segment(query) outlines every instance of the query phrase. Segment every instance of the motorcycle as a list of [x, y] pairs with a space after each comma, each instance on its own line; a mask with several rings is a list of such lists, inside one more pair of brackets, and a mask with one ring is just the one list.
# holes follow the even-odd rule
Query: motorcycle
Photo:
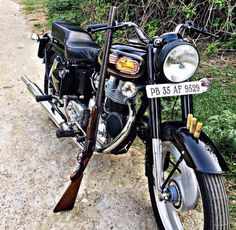
[[[146, 160], [145, 167], [151, 201], [158, 228], [163, 229], [193, 229], [196, 225], [192, 218], [196, 216], [197, 225], [204, 229], [229, 229], [229, 215], [227, 198], [222, 175], [229, 170], [223, 158], [211, 140], [202, 130], [203, 124], [193, 116], [193, 95], [207, 92], [211, 82], [206, 78], [194, 81], [190, 80], [197, 69], [199, 64], [199, 53], [188, 37], [195, 34], [204, 34], [213, 37], [217, 36], [196, 27], [191, 21], [178, 25], [174, 31], [150, 38], [134, 22], [115, 22], [117, 11], [116, 7], [111, 7], [107, 24], [88, 25], [87, 32], [75, 24], [64, 20], [53, 21], [52, 31], [44, 33], [42, 37], [38, 36], [34, 37], [39, 43], [38, 57], [43, 59], [45, 65], [44, 92], [26, 76], [22, 76], [22, 80], [36, 100], [42, 105], [58, 128], [56, 134], [58, 138], [71, 137], [79, 146], [81, 150], [78, 155], [78, 167], [70, 176], [71, 182], [53, 211], [58, 212], [73, 209], [84, 171], [94, 152], [101, 153], [121, 154], [127, 153], [135, 138], [139, 137], [146, 146]], [[167, 97], [181, 97], [181, 120], [162, 121], [162, 108], [161, 103]], [[112, 43], [113, 33], [121, 29], [132, 29], [136, 35], [135, 39], [131, 39], [126, 43]], [[105, 44], [102, 48], [92, 39], [92, 34], [99, 31], [106, 31]]]

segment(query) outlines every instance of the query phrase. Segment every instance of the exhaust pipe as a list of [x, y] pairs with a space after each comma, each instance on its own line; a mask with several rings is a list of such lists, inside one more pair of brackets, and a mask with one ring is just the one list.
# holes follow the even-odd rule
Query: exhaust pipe
[[[65, 121], [57, 111], [52, 109], [53, 108], [51, 102], [47, 101], [40, 101], [41, 106], [45, 109], [52, 120], [56, 126], [60, 129], [68, 130], [68, 126], [65, 123]], [[44, 94], [42, 91], [35, 83], [31, 82], [27, 76], [23, 75], [21, 78], [21, 79], [27, 87], [27, 88], [32, 95], [36, 98], [36, 96], [43, 96]]]
[[[70, 130], [70, 129], [66, 122], [59, 113], [55, 110], [53, 108], [52, 102], [48, 101], [40, 101], [37, 103], [40, 103], [43, 108], [44, 108], [51, 119], [57, 127], [61, 130]], [[34, 97], [36, 100], [36, 96], [45, 96], [45, 95], [42, 91], [35, 83], [31, 82], [27, 76], [23, 75], [21, 78], [21, 79], [27, 87], [27, 88], [29, 91]], [[79, 148], [83, 149], [83, 144], [79, 142], [78, 141], [76, 137], [71, 137], [74, 141], [79, 147]]]

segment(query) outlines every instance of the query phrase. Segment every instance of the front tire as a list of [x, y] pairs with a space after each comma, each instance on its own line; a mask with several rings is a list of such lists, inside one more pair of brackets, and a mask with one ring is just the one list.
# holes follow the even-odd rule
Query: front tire
[[[147, 149], [148, 158], [147, 163], [147, 167], [149, 167], [149, 173], [147, 173], [148, 179], [149, 191], [152, 205], [158, 228], [161, 229], [171, 230], [184, 229], [199, 229], [212, 230], [229, 229], [229, 215], [227, 198], [222, 177], [219, 175], [214, 175], [199, 173], [188, 167], [183, 159], [172, 176], [166, 187], [166, 191], [172, 191], [173, 197], [166, 201], [160, 201], [158, 194], [158, 189], [155, 183], [155, 166], [152, 155], [151, 145], [148, 145], [151, 147]], [[175, 166], [181, 155], [178, 151], [174, 144], [168, 141], [169, 142], [163, 142], [162, 146], [163, 160], [163, 181], [167, 178]]]

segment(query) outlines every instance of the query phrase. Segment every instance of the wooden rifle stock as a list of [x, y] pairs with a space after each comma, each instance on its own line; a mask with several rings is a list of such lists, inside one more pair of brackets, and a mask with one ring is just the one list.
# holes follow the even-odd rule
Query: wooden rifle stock
[[69, 186], [54, 209], [54, 212], [64, 211], [73, 209], [74, 205], [80, 185], [83, 177], [83, 173], [87, 165], [93, 154], [95, 148], [96, 142], [97, 131], [100, 115], [100, 109], [102, 106], [102, 102], [105, 84], [105, 80], [109, 58], [109, 54], [112, 41], [112, 36], [113, 30], [110, 28], [114, 25], [116, 12], [116, 7], [111, 7], [109, 14], [108, 23], [109, 28], [107, 31], [102, 63], [101, 67], [100, 74], [99, 84], [96, 96], [95, 106], [93, 106], [90, 116], [88, 128], [87, 129], [84, 150], [79, 156], [79, 165], [76, 171], [70, 176], [71, 182]]
[[[66, 190], [60, 200], [56, 206], [53, 211], [55, 213], [62, 211], [72, 210], [74, 206], [75, 202], [78, 192], [83, 176], [83, 174], [76, 178], [78, 179], [73, 180], [72, 181], [73, 176], [72, 174], [71, 182], [67, 189]], [[76, 172], [75, 173], [76, 175]]]
[[79, 165], [76, 171], [71, 174], [70, 178], [71, 182], [56, 206], [53, 211], [54, 213], [62, 211], [65, 211], [73, 209], [75, 202], [80, 186], [83, 177], [83, 173], [88, 163], [92, 156], [93, 152], [93, 142], [92, 144], [94, 137], [94, 128], [96, 125], [96, 123], [98, 115], [98, 110], [96, 106], [93, 106], [87, 130], [87, 137], [85, 145], [86, 145], [86, 152], [83, 152], [79, 160]]

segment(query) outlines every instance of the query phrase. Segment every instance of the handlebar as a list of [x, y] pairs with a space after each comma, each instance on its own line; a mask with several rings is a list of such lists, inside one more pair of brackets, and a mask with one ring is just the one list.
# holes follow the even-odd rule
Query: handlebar
[[200, 34], [204, 34], [208, 36], [210, 36], [214, 38], [219, 39], [219, 36], [208, 32], [205, 28], [199, 28], [195, 27], [193, 22], [191, 21], [186, 21], [185, 24], [181, 24], [177, 25], [174, 32], [179, 33], [183, 35], [187, 32], [189, 33], [193, 33], [196, 32]]
[[91, 33], [95, 32], [99, 29], [100, 30], [101, 29], [105, 29], [103, 30], [107, 29], [108, 25], [105, 23], [101, 24], [92, 24], [87, 26], [87, 32]]
[[109, 29], [114, 29], [129, 28], [133, 28], [137, 35], [140, 40], [146, 43], [150, 40], [148, 36], [143, 32], [141, 28], [138, 27], [135, 23], [131, 22], [122, 22], [120, 23], [116, 23], [114, 26], [110, 27], [109, 28], [107, 24], [93, 24], [88, 26], [87, 28], [87, 32], [92, 33], [102, 31]]
[[[142, 42], [146, 43], [151, 40], [150, 39], [142, 30], [142, 29], [137, 26], [138, 25], [132, 22], [125, 22], [117, 23], [116, 21], [116, 23], [114, 26], [110, 27], [105, 23], [101, 24], [92, 24], [87, 27], [87, 31], [90, 33], [93, 33], [106, 30], [109, 29], [115, 29], [113, 30], [124, 28], [133, 28], [135, 32], [138, 37]], [[204, 34], [208, 36], [210, 36], [214, 38], [219, 39], [219, 36], [208, 32], [205, 28], [199, 28], [195, 27], [193, 22], [191, 21], [187, 21], [183, 24], [181, 24], [177, 25], [174, 31], [176, 33], [180, 33], [184, 38], [185, 33], [195, 33]]]

